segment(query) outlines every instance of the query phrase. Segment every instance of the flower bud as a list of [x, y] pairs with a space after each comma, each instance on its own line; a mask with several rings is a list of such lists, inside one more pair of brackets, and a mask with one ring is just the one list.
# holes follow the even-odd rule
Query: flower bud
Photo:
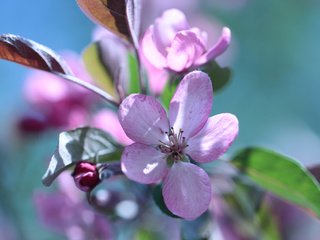
[[72, 174], [73, 177], [76, 185], [79, 189], [85, 192], [87, 192], [91, 191], [94, 187], [100, 183], [99, 173], [95, 163], [87, 162], [83, 162], [85, 161], [77, 163], [73, 173]]

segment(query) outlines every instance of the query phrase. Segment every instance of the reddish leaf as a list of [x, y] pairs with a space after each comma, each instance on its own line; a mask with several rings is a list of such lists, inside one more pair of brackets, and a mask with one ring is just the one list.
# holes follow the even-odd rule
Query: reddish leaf
[[64, 74], [71, 74], [71, 72], [66, 64], [61, 57], [56, 54], [50, 49], [40, 44], [35, 42], [16, 35], [10, 34], [4, 34], [0, 36], [0, 59], [3, 59], [21, 64], [25, 66], [42, 70], [49, 72], [58, 72]]
[[130, 41], [133, 42], [136, 46], [139, 28], [140, 18], [140, 0], [76, 0], [78, 4], [85, 14], [91, 19], [95, 22], [103, 26], [117, 35]]
[[320, 181], [320, 165], [317, 165], [313, 166], [308, 168], [308, 169], [312, 175], [316, 178], [319, 183]]

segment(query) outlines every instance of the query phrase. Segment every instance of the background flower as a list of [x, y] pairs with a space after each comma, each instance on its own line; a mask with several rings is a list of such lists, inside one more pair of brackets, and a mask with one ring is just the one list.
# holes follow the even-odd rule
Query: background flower
[[71, 240], [85, 240], [89, 239], [104, 240], [112, 239], [111, 226], [106, 217], [97, 213], [91, 208], [87, 206], [86, 200], [80, 191], [76, 188], [69, 172], [64, 172], [59, 177], [59, 187], [58, 191], [50, 193], [36, 192], [34, 197], [35, 203], [39, 216], [47, 227], [64, 235]]
[[211, 47], [209, 49], [207, 45], [208, 39], [207, 33], [196, 27], [190, 27], [190, 26], [184, 13], [177, 9], [170, 9], [163, 12], [161, 16], [155, 20], [154, 24], [149, 27], [144, 34], [141, 41], [141, 48], [140, 53], [143, 63], [145, 63], [149, 77], [151, 82], [159, 82], [164, 85], [168, 77], [166, 71], [170, 71], [180, 73], [207, 63], [209, 61], [214, 59], [223, 53], [229, 45], [231, 38], [231, 34], [230, 29], [224, 27], [220, 37], [216, 43]]

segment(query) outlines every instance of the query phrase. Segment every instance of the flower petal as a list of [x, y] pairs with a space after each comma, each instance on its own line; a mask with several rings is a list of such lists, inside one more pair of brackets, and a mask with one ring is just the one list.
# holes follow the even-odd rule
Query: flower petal
[[199, 66], [217, 57], [223, 53], [228, 47], [230, 45], [231, 37], [231, 32], [229, 28], [225, 27], [222, 29], [222, 33], [221, 36], [216, 44], [203, 55], [196, 60], [195, 65]]
[[124, 99], [119, 108], [119, 120], [121, 125], [127, 136], [136, 142], [143, 143], [149, 145], [158, 145], [160, 140], [162, 141], [166, 141], [166, 136], [165, 132], [169, 130], [168, 120], [164, 109], [158, 101], [153, 97], [140, 94], [132, 94]]
[[123, 130], [119, 122], [118, 115], [114, 112], [108, 109], [104, 109], [95, 114], [92, 120], [92, 126], [102, 129], [107, 132], [118, 142], [123, 145], [128, 145], [133, 143], [133, 141], [127, 137], [127, 136]]
[[198, 217], [208, 209], [211, 198], [212, 191], [211, 186], [210, 179], [205, 171], [199, 167], [193, 164], [179, 161], [173, 165], [166, 177], [165, 177], [163, 185], [163, 193], [164, 201], [169, 210], [173, 213], [177, 215], [186, 219], [190, 220], [194, 219]]
[[162, 69], [167, 66], [166, 65], [166, 60], [164, 56], [167, 54], [163, 55], [158, 51], [157, 47], [156, 47], [153, 39], [154, 31], [154, 27], [152, 24], [146, 31], [141, 41], [141, 46], [140, 55], [143, 55], [144, 59], [146, 60], [152, 65], [156, 68]]
[[195, 61], [205, 52], [205, 45], [203, 44], [203, 40], [199, 38], [195, 32], [189, 30], [185, 31], [181, 31], [177, 33], [168, 51], [167, 60], [167, 64], [169, 68], [177, 72], [180, 72], [187, 69], [192, 66]]
[[173, 126], [177, 133], [181, 128], [184, 132], [183, 136], [187, 138], [194, 136], [205, 124], [211, 112], [213, 97], [213, 93], [212, 84], [210, 79], [207, 74], [200, 71], [193, 71], [185, 76], [182, 80], [178, 86], [176, 91], [170, 103], [169, 114], [170, 126]]
[[194, 160], [201, 163], [209, 162], [215, 160], [225, 152], [229, 147], [232, 143], [236, 137], [238, 133], [238, 119], [234, 115], [227, 113], [222, 113], [209, 118], [205, 126], [194, 136], [187, 141], [189, 146], [185, 149], [185, 153], [187, 154]]
[[[145, 67], [148, 78], [148, 85], [151, 92], [156, 95], [160, 95], [162, 92], [169, 78], [167, 70], [162, 67], [164, 66], [161, 66], [161, 68], [157, 67], [148, 60], [143, 52], [143, 49], [139, 51], [140, 58], [142, 63]], [[150, 58], [152, 55], [152, 61], [156, 60], [158, 66], [159, 64], [159, 59], [154, 57], [156, 55], [152, 54], [148, 57]], [[165, 62], [166, 60], [166, 58], [165, 60], [161, 54], [161, 56]], [[150, 52], [149, 52], [145, 54], [150, 54]], [[166, 64], [166, 62], [162, 64]]]
[[122, 154], [121, 161], [121, 166], [122, 170], [127, 177], [132, 180], [142, 183], [146, 184], [155, 183], [162, 179], [166, 174], [168, 169], [165, 157], [163, 153], [150, 146], [138, 143], [134, 143], [131, 145], [127, 146]]
[[155, 43], [158, 50], [165, 56], [167, 51], [166, 48], [170, 46], [177, 32], [188, 29], [190, 28], [188, 22], [184, 13], [177, 9], [171, 9], [164, 11], [161, 17], [157, 18], [155, 22], [154, 29], [154, 34], [153, 39]]

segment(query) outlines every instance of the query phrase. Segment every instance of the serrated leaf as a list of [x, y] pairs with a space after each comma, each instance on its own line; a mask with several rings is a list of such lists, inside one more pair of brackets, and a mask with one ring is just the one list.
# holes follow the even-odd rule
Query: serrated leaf
[[68, 66], [63, 59], [52, 50], [40, 44], [28, 39], [22, 37], [17, 35], [9, 34], [2, 34], [0, 37], [0, 58], [6, 60], [27, 66], [33, 68], [53, 73], [56, 72], [68, 75], [71, 75], [71, 71]]
[[162, 193], [162, 189], [161, 185], [157, 185], [153, 188], [152, 193], [152, 195], [154, 200], [156, 204], [160, 209], [163, 213], [171, 217], [176, 218], [180, 218], [180, 217], [172, 213], [167, 207], [164, 202], [163, 196]]
[[250, 177], [252, 180], [265, 189], [282, 198], [290, 202], [312, 211], [320, 218], [320, 186], [316, 180], [301, 164], [290, 158], [269, 150], [260, 148], [248, 148], [243, 150], [232, 158], [231, 163], [242, 172]]
[[213, 88], [214, 92], [217, 92], [224, 88], [230, 81], [231, 79], [231, 69], [228, 67], [220, 67], [220, 65], [215, 61], [210, 61], [210, 62], [204, 65], [201, 69], [208, 74], [211, 79], [213, 84]]
[[137, 48], [138, 45], [138, 40], [140, 24], [140, 15], [141, 5], [139, 0], [77, 0], [78, 4], [83, 11], [90, 19], [106, 28], [117, 35], [134, 43]]
[[60, 173], [73, 164], [80, 161], [90, 161], [94, 162], [96, 159], [100, 163], [100, 158], [106, 160], [106, 156], [111, 155], [117, 151], [117, 146], [113, 142], [111, 138], [108, 134], [103, 131], [99, 129], [87, 127], [79, 128], [73, 130], [60, 133], [59, 138], [58, 146], [51, 159], [47, 170], [42, 179], [43, 184], [47, 186], [51, 185], [54, 180]]

